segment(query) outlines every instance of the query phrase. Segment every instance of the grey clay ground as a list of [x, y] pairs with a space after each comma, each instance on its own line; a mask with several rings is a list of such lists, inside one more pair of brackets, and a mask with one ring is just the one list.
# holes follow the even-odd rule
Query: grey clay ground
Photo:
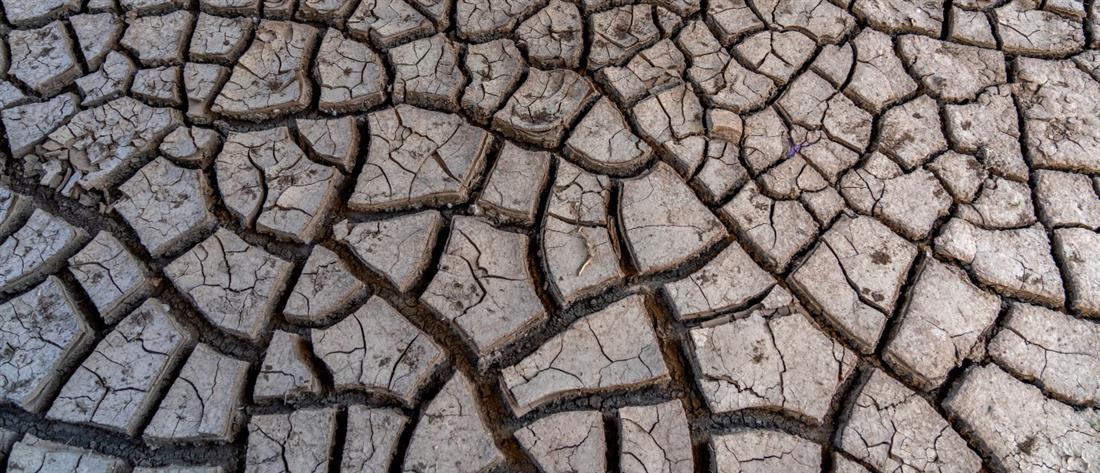
[[1100, 0], [0, 0], [0, 473], [465, 472], [689, 473], [1096, 472], [1100, 465]]

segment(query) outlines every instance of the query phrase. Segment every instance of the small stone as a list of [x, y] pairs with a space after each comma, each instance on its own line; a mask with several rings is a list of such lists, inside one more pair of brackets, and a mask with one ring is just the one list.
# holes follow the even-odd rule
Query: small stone
[[481, 355], [486, 355], [512, 341], [524, 331], [545, 318], [546, 311], [537, 295], [527, 262], [529, 240], [525, 235], [499, 230], [482, 221], [472, 217], [455, 217], [437, 274], [419, 299], [436, 313], [457, 325], [465, 335], [471, 339]]
[[133, 52], [141, 63], [147, 66], [183, 64], [188, 44], [187, 39], [194, 23], [194, 16], [189, 11], [175, 11], [175, 12], [160, 16], [146, 16], [129, 19], [126, 31], [120, 42], [122, 46]]
[[486, 471], [504, 462], [504, 456], [496, 446], [492, 434], [485, 425], [477, 400], [475, 388], [463, 373], [455, 373], [433, 400], [427, 403], [420, 420], [413, 431], [404, 460], [402, 471], [408, 473], [432, 472], [437, 473], [456, 473], [472, 471]]
[[215, 226], [217, 222], [211, 210], [210, 191], [205, 175], [200, 171], [179, 167], [162, 158], [158, 158], [144, 167], [128, 181], [118, 188], [124, 196], [113, 206], [134, 230], [141, 242], [153, 256], [162, 256], [175, 253]]
[[353, 301], [362, 296], [366, 287], [364, 283], [352, 275], [348, 267], [336, 254], [322, 246], [314, 246], [298, 280], [291, 292], [283, 312], [288, 321], [295, 323], [309, 323], [324, 320], [340, 309], [349, 306]]
[[771, 289], [777, 283], [772, 276], [757, 265], [737, 243], [733, 243], [700, 269], [684, 279], [664, 285], [664, 287], [676, 310], [677, 317], [682, 320], [690, 320], [741, 309], [749, 302], [759, 297]]
[[522, 415], [532, 409], [572, 393], [653, 384], [668, 380], [669, 375], [641, 296], [634, 295], [614, 303], [606, 308], [573, 322], [567, 329], [546, 342], [533, 353], [518, 363], [502, 370], [503, 383], [509, 394], [509, 400], [516, 415]]
[[261, 248], [250, 245], [235, 234], [223, 228], [164, 267], [165, 274], [172, 282], [199, 310], [213, 324], [236, 335], [255, 340], [268, 325], [271, 315], [279, 301], [277, 296], [283, 290], [291, 269], [290, 263], [271, 255]]
[[412, 214], [368, 222], [353, 224], [346, 221], [336, 224], [333, 229], [334, 237], [348, 247], [362, 263], [372, 270], [382, 275], [401, 292], [407, 292], [419, 283], [431, 260], [431, 253], [436, 244], [444, 220], [439, 212], [431, 210]]
[[100, 231], [91, 242], [68, 260], [70, 271], [92, 301], [105, 323], [114, 325], [125, 313], [125, 309], [145, 294], [150, 285], [144, 268], [134, 256], [122, 246], [120, 242], [108, 232]]
[[280, 399], [285, 400], [298, 395], [306, 394], [319, 395], [321, 391], [321, 383], [311, 365], [309, 350], [304, 339], [299, 335], [277, 330], [270, 341], [259, 372], [252, 395], [256, 401], [276, 400]]
[[325, 329], [314, 329], [312, 333], [313, 347], [316, 354], [332, 373], [335, 387], [343, 391], [355, 390], [380, 391], [397, 396], [412, 406], [418, 392], [447, 356], [433, 340], [410, 323], [390, 305], [379, 297], [372, 297], [364, 306], [335, 325]]
[[554, 414], [535, 421], [515, 433], [516, 438], [526, 451], [546, 473], [597, 472], [606, 470], [606, 443], [602, 415], [596, 411], [580, 411]]
[[883, 357], [890, 366], [909, 376], [922, 388], [935, 389], [945, 381], [950, 371], [959, 365], [978, 345], [982, 337], [998, 316], [1001, 305], [1000, 298], [975, 287], [963, 271], [927, 257], [911, 291], [908, 302], [902, 310], [900, 326], [887, 346]]
[[159, 409], [144, 433], [146, 438], [156, 441], [190, 441], [209, 440], [225, 442], [231, 440], [237, 432], [243, 411], [242, 399], [249, 366], [247, 362], [227, 357], [215, 351], [208, 345], [200, 344], [193, 352], [162, 402]]

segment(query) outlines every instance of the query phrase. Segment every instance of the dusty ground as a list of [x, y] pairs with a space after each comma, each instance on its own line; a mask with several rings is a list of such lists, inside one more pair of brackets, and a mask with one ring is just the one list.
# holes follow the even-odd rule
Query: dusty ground
[[1092, 0], [575, 0], [1, 0], [0, 105], [3, 133], [0, 191], [0, 473], [31, 472], [646, 472], [1100, 472], [1100, 64], [1100, 3]]

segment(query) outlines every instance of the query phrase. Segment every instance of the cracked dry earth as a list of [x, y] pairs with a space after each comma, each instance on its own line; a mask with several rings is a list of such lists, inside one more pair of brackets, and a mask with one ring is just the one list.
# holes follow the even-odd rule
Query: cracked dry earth
[[451, 472], [843, 472], [1100, 472], [1100, 0], [0, 0], [0, 154], [0, 473]]

